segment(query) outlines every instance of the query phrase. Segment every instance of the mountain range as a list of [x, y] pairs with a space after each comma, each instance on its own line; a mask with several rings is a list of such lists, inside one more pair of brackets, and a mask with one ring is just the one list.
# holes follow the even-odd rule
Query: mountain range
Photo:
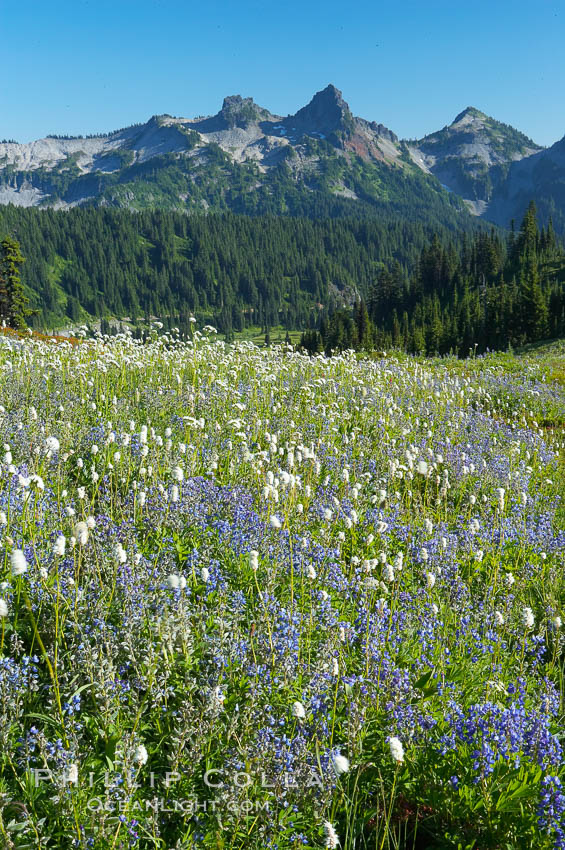
[[230, 210], [237, 212], [305, 215], [310, 217], [367, 216], [385, 208], [414, 219], [437, 220], [456, 228], [474, 215], [503, 226], [521, 218], [530, 200], [535, 200], [542, 219], [552, 218], [556, 230], [565, 233], [565, 137], [549, 148], [542, 148], [522, 133], [468, 106], [450, 125], [419, 140], [402, 140], [385, 125], [354, 116], [339, 90], [330, 84], [294, 115], [282, 117], [239, 95], [226, 97], [217, 115], [187, 119], [167, 115], [153, 116], [149, 121], [102, 135], [86, 137], [49, 137], [26, 144], [7, 141], [0, 142], [0, 203], [63, 209], [81, 205], [104, 206], [139, 210], [152, 208], [183, 211]]

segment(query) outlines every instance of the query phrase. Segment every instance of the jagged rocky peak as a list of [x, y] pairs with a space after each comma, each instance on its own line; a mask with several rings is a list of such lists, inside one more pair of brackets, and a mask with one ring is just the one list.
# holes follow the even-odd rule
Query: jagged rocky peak
[[236, 127], [245, 128], [251, 124], [267, 119], [271, 117], [269, 111], [257, 105], [251, 97], [243, 98], [240, 94], [228, 96], [224, 99], [220, 115], [224, 120], [228, 127], [232, 128]]
[[323, 90], [315, 94], [310, 103], [298, 111], [292, 118], [292, 123], [298, 128], [305, 131], [314, 132], [327, 136], [339, 130], [344, 131], [351, 131], [354, 119], [349, 107], [343, 98], [341, 92], [334, 85], [330, 84]]
[[474, 107], [469, 106], [457, 115], [450, 126], [454, 127], [457, 125], [470, 123], [477, 119], [485, 119], [487, 118], [486, 114]]

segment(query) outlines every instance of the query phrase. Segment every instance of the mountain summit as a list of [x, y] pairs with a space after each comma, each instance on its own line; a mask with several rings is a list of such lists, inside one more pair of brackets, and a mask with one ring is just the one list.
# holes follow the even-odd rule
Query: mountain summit
[[342, 93], [334, 85], [330, 84], [323, 90], [316, 93], [308, 105], [299, 110], [292, 118], [292, 122], [298, 131], [316, 133], [323, 137], [333, 136], [337, 133], [347, 134], [352, 132], [354, 124], [354, 118], [348, 105], [343, 98]]
[[240, 95], [235, 95], [224, 98], [222, 108], [219, 114], [229, 128], [233, 128], [237, 126], [244, 129], [253, 123], [257, 123], [261, 120], [265, 120], [273, 117], [268, 110], [262, 108], [255, 104], [253, 98], [249, 97], [244, 98]]
[[565, 226], [565, 168], [562, 141], [545, 151], [524, 134], [469, 105], [450, 124], [418, 141], [402, 141], [385, 125], [355, 116], [338, 88], [330, 83], [294, 114], [282, 117], [255, 103], [252, 97], [233, 94], [225, 97], [220, 110], [211, 116], [188, 119], [167, 115], [153, 116], [149, 121], [107, 134], [88, 137], [49, 137], [27, 144], [0, 142], [0, 204], [65, 208], [77, 205], [115, 206], [132, 209], [163, 208], [192, 212], [229, 209], [240, 212], [306, 215], [369, 215], [381, 207], [394, 205], [411, 219], [432, 210], [446, 220], [462, 215], [466, 205], [472, 213], [503, 223], [522, 216], [530, 198], [534, 198], [544, 215]]
[[451, 125], [452, 128], [461, 123], [469, 123], [473, 121], [473, 119], [486, 119], [488, 116], [476, 108], [468, 105], [462, 112], [457, 115]]
[[476, 214], [484, 213], [494, 192], [505, 179], [511, 163], [532, 155], [541, 150], [532, 140], [511, 126], [497, 121], [474, 107], [468, 107], [457, 115], [452, 123], [441, 130], [424, 137], [411, 148], [411, 155], [418, 165], [436, 176], [440, 181], [465, 199]]

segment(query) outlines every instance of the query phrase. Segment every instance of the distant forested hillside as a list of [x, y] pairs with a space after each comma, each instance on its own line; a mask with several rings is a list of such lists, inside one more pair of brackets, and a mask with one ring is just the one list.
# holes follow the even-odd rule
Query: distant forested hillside
[[352, 348], [399, 347], [415, 353], [440, 354], [455, 352], [462, 356], [491, 349], [500, 349], [565, 336], [565, 252], [551, 225], [540, 230], [537, 223], [535, 206], [532, 202], [518, 232], [511, 232], [506, 239], [497, 231], [480, 233], [469, 239], [465, 234], [456, 246], [443, 244], [437, 236], [422, 250], [411, 274], [406, 276], [396, 263], [382, 271], [364, 300], [360, 300], [353, 311], [337, 310], [328, 319], [322, 317], [319, 331], [304, 333], [302, 344], [312, 352]]
[[232, 213], [195, 216], [159, 211], [135, 212], [80, 207], [66, 212], [8, 207], [0, 208], [0, 233], [16, 237], [26, 258], [21, 275], [31, 305], [38, 311], [31, 321], [39, 328], [52, 329], [98, 318], [108, 330], [107, 319], [127, 318], [133, 323], [154, 315], [186, 332], [192, 313], [203, 323], [212, 323], [229, 338], [250, 326], [268, 329], [275, 326], [304, 331], [303, 345], [312, 351], [348, 348], [399, 347], [428, 354], [500, 348], [565, 335], [565, 253], [551, 226], [539, 230], [533, 203], [518, 232], [505, 233], [476, 223], [471, 231], [457, 232], [395, 217], [314, 220], [279, 216], [242, 217]]
[[[354, 303], [373, 289], [383, 270], [394, 267], [407, 277], [416, 265], [421, 252], [436, 233], [444, 245], [456, 238], [453, 231], [434, 222], [434, 227], [388, 214], [369, 219], [337, 219], [315, 220], [276, 216], [248, 217], [230, 213], [194, 216], [162, 211], [131, 212], [106, 209], [83, 208], [61, 211], [0, 207], [0, 235], [7, 233], [17, 237], [26, 260], [21, 276], [32, 305], [38, 312], [33, 321], [39, 328], [53, 328], [93, 318], [160, 316], [185, 326], [191, 313], [216, 324], [222, 332], [240, 331], [247, 324], [301, 329], [318, 326], [320, 315]], [[472, 228], [479, 226], [468, 216], [464, 220]]]

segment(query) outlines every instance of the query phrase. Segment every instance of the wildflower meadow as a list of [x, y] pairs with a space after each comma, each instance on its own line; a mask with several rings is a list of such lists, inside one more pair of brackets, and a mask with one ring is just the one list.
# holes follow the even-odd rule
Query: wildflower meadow
[[5, 848], [152, 848], [156, 850], [329, 848], [388, 850], [521, 850], [565, 847], [565, 805], [563, 740], [565, 559], [565, 374], [563, 349], [431, 361], [399, 354], [308, 356], [283, 345], [261, 350], [250, 343], [224, 344], [208, 329], [184, 339], [172, 332], [138, 343], [126, 334], [72, 344], [33, 339], [0, 338], [0, 533], [3, 555], [0, 579], [0, 847]]

